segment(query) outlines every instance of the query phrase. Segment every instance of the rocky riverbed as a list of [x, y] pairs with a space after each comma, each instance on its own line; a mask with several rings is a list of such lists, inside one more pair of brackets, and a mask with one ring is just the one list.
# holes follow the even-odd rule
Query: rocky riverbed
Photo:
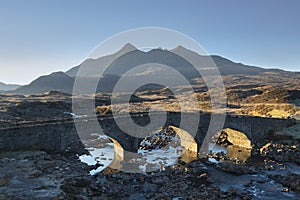
[[[79, 161], [79, 155], [87, 152], [80, 148], [70, 149], [66, 153], [59, 154], [36, 150], [10, 151], [0, 152], [0, 199], [175, 199], [296, 199], [300, 199], [300, 170], [299, 163], [292, 162], [291, 156], [299, 154], [299, 146], [274, 144], [254, 151], [261, 152], [249, 158], [246, 162], [242, 162], [238, 159], [226, 159], [226, 155], [219, 155], [219, 163], [209, 161], [209, 156], [186, 163], [180, 160], [173, 166], [168, 166], [154, 172], [144, 173], [126, 173], [108, 168], [93, 176], [90, 175], [90, 171], [97, 166], [89, 166]], [[280, 157], [276, 157], [274, 152], [281, 152], [280, 148], [287, 153]]]
[[[164, 166], [152, 172], [130, 173], [114, 170], [108, 167], [92, 176], [91, 171], [103, 168], [102, 163], [103, 159], [109, 160], [110, 158], [100, 155], [98, 161], [95, 165], [90, 166], [80, 161], [80, 156], [89, 154], [82, 145], [76, 145], [61, 153], [48, 152], [37, 149], [25, 149], [17, 151], [0, 151], [0, 200], [19, 199], [54, 199], [161, 199], [273, 199], [300, 199], [299, 187], [300, 183], [300, 171], [299, 160], [300, 156], [299, 141], [293, 137], [298, 134], [298, 126], [289, 132], [291, 136], [287, 137], [285, 130], [281, 133], [275, 133], [255, 146], [251, 151], [233, 148], [230, 144], [230, 138], [223, 137], [228, 144], [226, 152], [212, 152], [200, 159], [183, 159], [175, 160], [170, 166]], [[70, 119], [70, 99], [64, 103], [59, 102], [52, 96], [52, 100], [33, 104], [29, 101], [22, 101], [23, 97], [14, 97], [14, 101], [18, 98], [20, 102], [5, 101], [0, 110], [1, 125], [4, 127], [9, 125], [13, 118], [17, 123], [37, 120], [63, 118]], [[172, 130], [163, 130], [167, 133], [165, 137], [160, 133], [147, 137], [140, 146], [140, 152], [145, 154], [149, 151], [163, 151], [169, 146], [175, 149], [180, 142]], [[37, 97], [43, 99], [44, 97]]]

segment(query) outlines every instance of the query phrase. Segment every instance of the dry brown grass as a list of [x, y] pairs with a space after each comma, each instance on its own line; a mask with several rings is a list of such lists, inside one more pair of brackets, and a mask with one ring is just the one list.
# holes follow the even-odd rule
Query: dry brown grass
[[237, 112], [237, 114], [241, 114], [255, 116], [269, 117], [280, 118], [284, 118], [292, 116], [299, 112], [299, 108], [296, 106], [292, 104], [285, 103], [281, 103], [275, 104], [276, 103], [270, 104], [265, 104], [262, 103], [258, 104], [243, 104], [243, 107], [235, 112]]
[[107, 113], [111, 111], [111, 106], [108, 106], [104, 105], [102, 106], [98, 106], [95, 108], [95, 112], [98, 114], [102, 115], [106, 115]]

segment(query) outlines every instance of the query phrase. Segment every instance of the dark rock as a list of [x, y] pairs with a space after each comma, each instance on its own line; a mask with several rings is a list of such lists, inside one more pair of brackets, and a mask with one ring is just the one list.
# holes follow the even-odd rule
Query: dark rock
[[291, 190], [298, 192], [300, 192], [300, 174], [288, 173], [284, 176], [278, 174], [274, 175], [269, 175], [269, 179], [270, 178], [276, 181], [286, 187], [291, 188]]

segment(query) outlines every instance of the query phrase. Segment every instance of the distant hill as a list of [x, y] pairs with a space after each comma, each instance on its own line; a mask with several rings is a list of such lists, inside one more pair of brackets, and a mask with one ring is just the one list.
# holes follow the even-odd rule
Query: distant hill
[[24, 94], [39, 94], [44, 93], [48, 91], [52, 91], [54, 90], [63, 92], [68, 93], [72, 93], [72, 90], [74, 82], [74, 78], [70, 77], [63, 72], [55, 72], [49, 75], [42, 76], [38, 78], [33, 81], [28, 85], [22, 86], [11, 92], [15, 93]]
[[[39, 77], [28, 85], [20, 87], [8, 93], [29, 94], [38, 94], [54, 90], [72, 94], [75, 77], [78, 76], [86, 83], [84, 90], [88, 88], [89, 84], [100, 78], [101, 73], [103, 76], [100, 81], [97, 91], [111, 91], [121, 76], [136, 66], [149, 63], [158, 63], [173, 67], [175, 69], [181, 74], [185, 76], [187, 80], [191, 81], [192, 79], [200, 77], [198, 71], [194, 69], [192, 65], [183, 58], [187, 58], [195, 63], [199, 63], [199, 69], [208, 72], [211, 70], [210, 61], [212, 59], [218, 68], [222, 76], [241, 76], [241, 77], [262, 75], [264, 77], [271, 73], [283, 74], [287, 77], [290, 76], [299, 75], [299, 73], [289, 72], [276, 69], [268, 69], [236, 63], [220, 56], [215, 55], [211, 56], [203, 56], [181, 46], [179, 46], [171, 50], [153, 49], [147, 52], [141, 51], [129, 43], [115, 53], [95, 59], [88, 59], [79, 65], [65, 72], [56, 72], [49, 75]], [[159, 68], [155, 68], [150, 65], [146, 70], [137, 71], [133, 74], [130, 74], [133, 78], [124, 84], [131, 84], [139, 77], [145, 77], [151, 74], [154, 77], [165, 79], [172, 79], [172, 76], [167, 76], [163, 73], [166, 69], [163, 67]], [[177, 80], [171, 80], [175, 82]]]
[[2, 82], [0, 82], [0, 91], [14, 90], [19, 87], [20, 87], [20, 85], [14, 84], [6, 84]]

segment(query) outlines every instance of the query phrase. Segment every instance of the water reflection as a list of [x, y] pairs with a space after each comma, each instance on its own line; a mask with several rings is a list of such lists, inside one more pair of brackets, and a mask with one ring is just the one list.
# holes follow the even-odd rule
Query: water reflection
[[228, 147], [227, 145], [227, 151], [226, 155], [231, 158], [237, 158], [245, 162], [251, 155], [251, 149], [238, 146], [233, 145], [229, 145]]
[[194, 151], [190, 151], [185, 149], [183, 149], [183, 151], [180, 157], [180, 160], [185, 161], [183, 162], [188, 163], [198, 159], [198, 153]]
[[142, 154], [146, 162], [140, 167], [144, 172], [163, 169], [166, 166], [170, 166], [175, 164], [180, 159], [187, 163], [197, 159], [197, 144], [192, 136], [187, 132], [179, 128], [172, 126], [168, 126], [170, 127], [162, 128], [155, 132], [148, 135], [141, 143], [138, 152]]
[[92, 138], [85, 142], [86, 146], [93, 146], [87, 149], [90, 154], [88, 155], [82, 155], [78, 157], [82, 162], [87, 164], [90, 166], [98, 166], [97, 168], [90, 171], [90, 175], [94, 175], [106, 169], [113, 169], [111, 171], [121, 170], [126, 168], [129, 166], [135, 172], [146, 172], [160, 170], [164, 169], [164, 167], [174, 165], [179, 159], [187, 163], [197, 159], [197, 152], [188, 150], [181, 146], [180, 138], [175, 136], [169, 135], [167, 136], [161, 133], [154, 132], [151, 137], [144, 140], [140, 145], [141, 149], [139, 149], [137, 153], [139, 154], [138, 158], [129, 159], [124, 160], [124, 151], [121, 145], [115, 140], [106, 136], [100, 136], [96, 134], [92, 134], [93, 136]]
[[79, 156], [79, 160], [84, 163], [85, 163], [90, 166], [94, 166], [98, 165], [99, 166], [95, 169], [91, 170], [89, 174], [94, 175], [100, 172], [112, 164], [116, 156], [114, 155], [115, 153], [115, 146], [113, 140], [107, 136], [103, 135], [99, 135], [95, 133], [91, 134], [91, 138], [85, 141], [84, 142], [87, 147], [88, 148], [85, 149], [89, 151], [89, 155], [85, 154]]
[[[223, 152], [224, 154], [225, 155], [231, 159], [233, 159], [237, 158], [242, 161], [244, 162], [247, 161], [248, 158], [251, 157], [251, 149], [239, 146], [234, 145], [222, 146], [213, 143], [209, 143], [209, 151], [211, 151], [213, 153], [219, 153]], [[217, 160], [214, 158], [209, 158], [208, 160], [211, 162], [217, 163], [223, 161], [221, 160]]]
[[[160, 149], [144, 150], [139, 150], [140, 158], [128, 161], [137, 166], [137, 170], [141, 172], [146, 172], [156, 170], [161, 170], [165, 167], [174, 165], [179, 159], [187, 163], [192, 161], [198, 159], [197, 152], [191, 151], [185, 149], [179, 145], [175, 147], [171, 146], [164, 148]], [[111, 139], [107, 141], [107, 138], [97, 138], [98, 142], [106, 143], [98, 146], [100, 148], [89, 148], [90, 155], [83, 155], [79, 156], [79, 159], [90, 166], [94, 166], [98, 165], [97, 168], [90, 171], [90, 175], [94, 175], [102, 171], [107, 168], [121, 170], [123, 166], [122, 165], [126, 164], [123, 160], [123, 150], [121, 146], [117, 146]], [[221, 153], [232, 159], [238, 158], [240, 160], [245, 162], [251, 155], [251, 150], [243, 147], [233, 145], [229, 145], [226, 147], [210, 143], [209, 146], [209, 150], [213, 153]], [[214, 163], [218, 163], [224, 161], [221, 159], [217, 159], [212, 157], [207, 160]]]
[[98, 164], [102, 165], [97, 168], [90, 171], [90, 175], [94, 175], [100, 172], [111, 164], [114, 158], [114, 149], [113, 144], [110, 145], [103, 148], [88, 148], [90, 155], [83, 155], [79, 156], [80, 161], [90, 166], [94, 166]]
[[169, 147], [161, 149], [147, 150], [139, 150], [138, 153], [142, 155], [143, 159], [141, 161], [139, 165], [141, 167], [139, 167], [143, 172], [147, 172], [151, 171], [160, 170], [164, 167], [167, 166], [171, 166], [175, 164], [176, 164], [177, 160], [181, 155], [182, 154], [182, 150], [181, 146], [174, 147], [170, 146]]

